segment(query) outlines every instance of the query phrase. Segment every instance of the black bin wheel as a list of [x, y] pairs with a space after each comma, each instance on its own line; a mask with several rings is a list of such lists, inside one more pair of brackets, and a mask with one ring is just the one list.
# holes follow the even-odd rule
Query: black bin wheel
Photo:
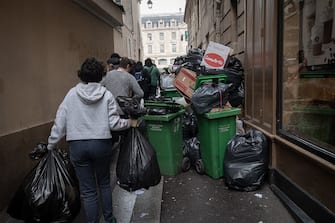
[[184, 157], [182, 161], [182, 170], [185, 172], [189, 170], [190, 170], [191, 166], [191, 163], [189, 158], [188, 157]]
[[204, 169], [204, 164], [202, 160], [203, 159], [198, 159], [195, 164], [195, 168], [197, 173], [200, 174], [204, 174], [205, 170]]

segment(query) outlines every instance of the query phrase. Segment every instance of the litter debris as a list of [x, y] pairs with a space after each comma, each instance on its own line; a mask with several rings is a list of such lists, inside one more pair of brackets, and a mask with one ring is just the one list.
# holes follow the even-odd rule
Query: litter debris
[[145, 192], [144, 191], [143, 189], [138, 189], [140, 190], [136, 190], [135, 193], [137, 195], [141, 195]]
[[149, 215], [149, 213], [141, 213], [140, 218], [142, 218]]
[[263, 198], [263, 195], [258, 193], [254, 194], [254, 196], [258, 197], [259, 198]]

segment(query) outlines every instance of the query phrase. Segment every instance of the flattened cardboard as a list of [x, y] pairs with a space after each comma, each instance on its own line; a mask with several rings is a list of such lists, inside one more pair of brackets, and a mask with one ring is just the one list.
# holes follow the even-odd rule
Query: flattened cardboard
[[185, 68], [181, 68], [181, 69], [178, 73], [174, 81], [174, 86], [187, 97], [190, 99], [191, 99], [194, 92], [194, 88], [196, 81], [197, 74], [194, 72]]

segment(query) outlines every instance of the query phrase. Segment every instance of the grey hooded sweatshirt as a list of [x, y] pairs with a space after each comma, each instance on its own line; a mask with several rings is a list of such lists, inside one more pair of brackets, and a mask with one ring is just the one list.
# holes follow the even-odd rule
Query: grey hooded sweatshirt
[[58, 108], [55, 120], [48, 141], [48, 149], [52, 149], [56, 147], [56, 145], [65, 135], [67, 141], [76, 140], [103, 139], [112, 139], [111, 130], [123, 130], [130, 127], [130, 120], [126, 119], [121, 119], [117, 111], [117, 105], [113, 95], [103, 86], [99, 83], [90, 83], [86, 84], [82, 83], [78, 83], [76, 86], [69, 90], [69, 91]]

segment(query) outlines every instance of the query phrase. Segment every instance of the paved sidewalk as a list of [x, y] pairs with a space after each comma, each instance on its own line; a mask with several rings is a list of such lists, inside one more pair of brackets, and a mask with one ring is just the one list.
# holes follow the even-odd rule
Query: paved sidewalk
[[[116, 180], [116, 166], [118, 154], [118, 150], [115, 149], [112, 161], [111, 170], [111, 183], [113, 190], [113, 210], [116, 217], [118, 223], [138, 223], [142, 222], [149, 223], [159, 223], [160, 221], [161, 204], [163, 188], [163, 175], [161, 181], [157, 186], [151, 187], [147, 190], [143, 189], [132, 192], [128, 192], [117, 185]], [[24, 221], [12, 218], [4, 211], [0, 215], [0, 223], [24, 223]], [[85, 213], [82, 204], [80, 212], [74, 220], [73, 223], [82, 223], [86, 222]], [[99, 223], [104, 223], [102, 216]]]
[[272, 191], [266, 182], [259, 190], [248, 192], [243, 192], [228, 189], [225, 185], [223, 179], [214, 179], [205, 175], [198, 175], [194, 169], [189, 171], [182, 173], [174, 177], [165, 177], [164, 184], [163, 198], [161, 216], [161, 223], [217, 223], [297, 223], [278, 198]]

